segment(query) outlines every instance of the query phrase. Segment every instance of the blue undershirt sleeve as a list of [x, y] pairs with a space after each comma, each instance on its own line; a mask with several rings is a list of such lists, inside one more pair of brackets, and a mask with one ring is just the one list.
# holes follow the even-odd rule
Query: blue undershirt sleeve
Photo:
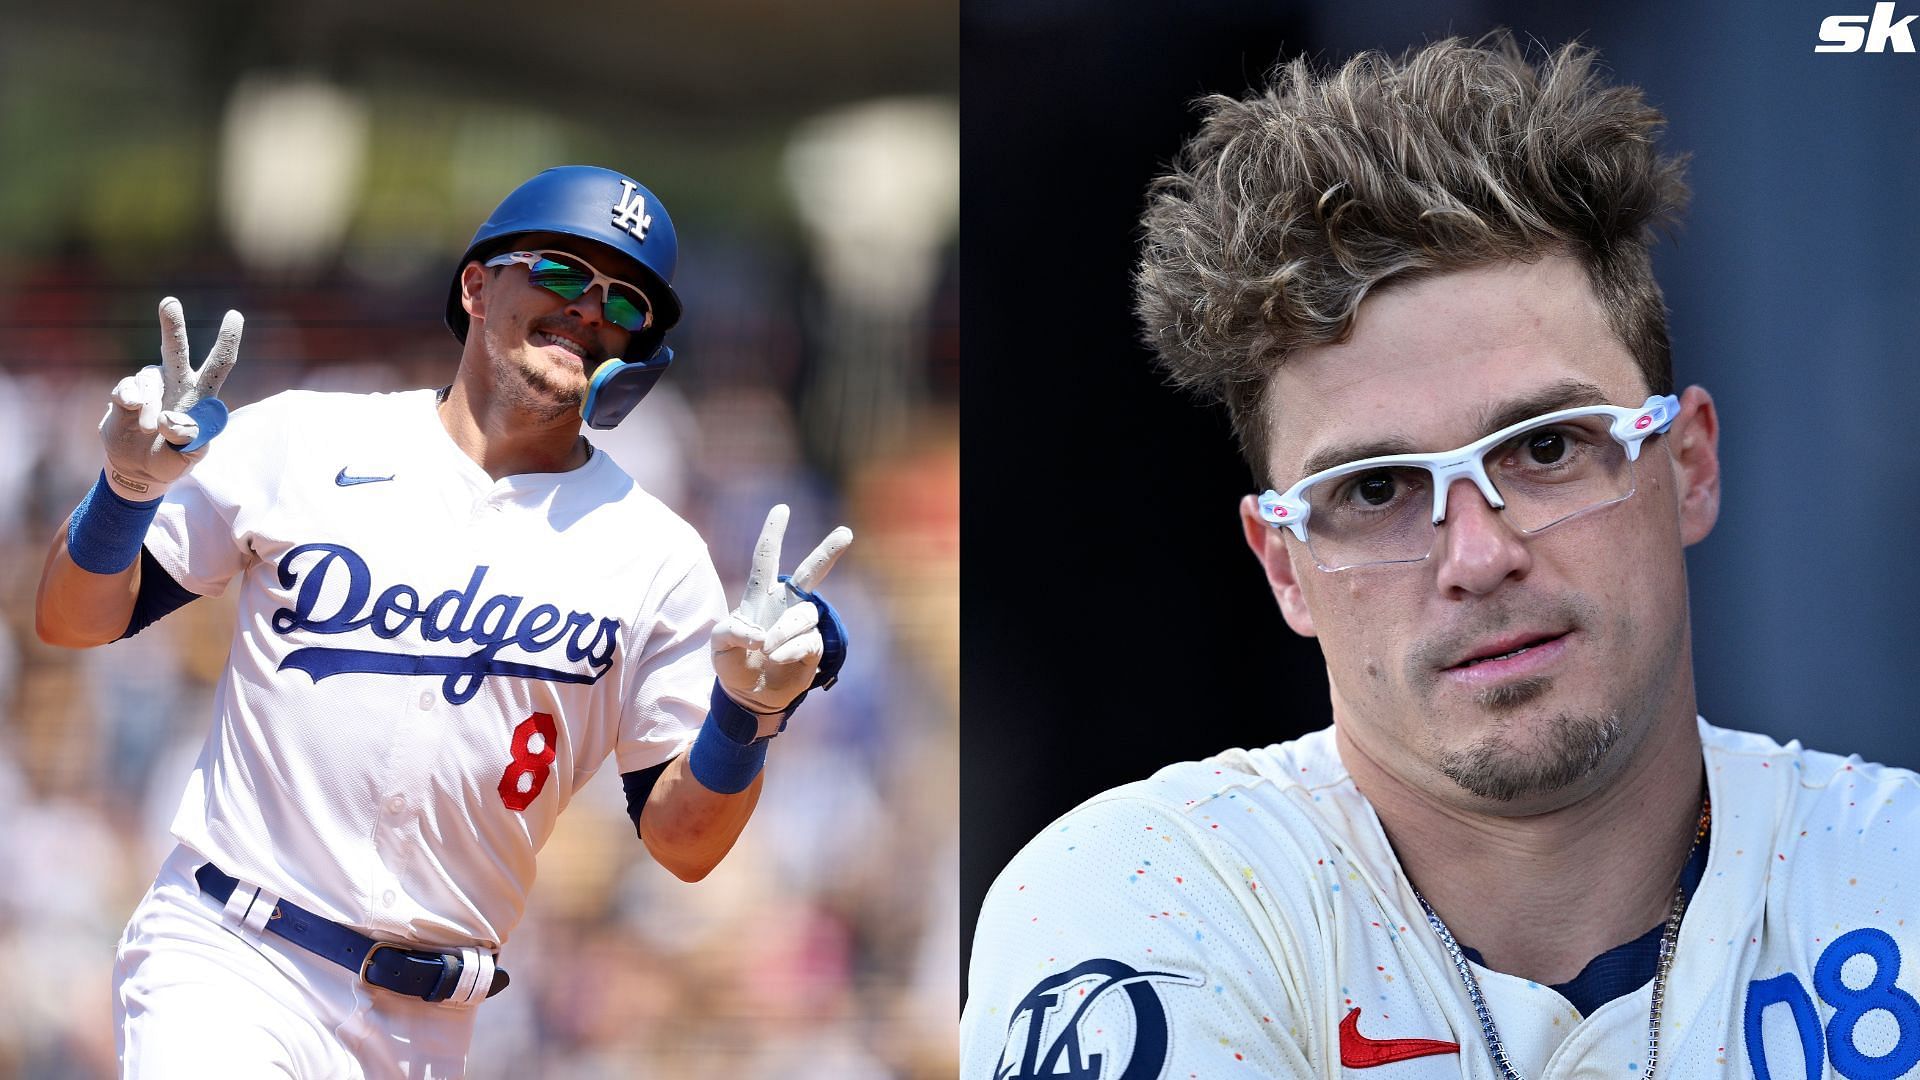
[[645, 804], [651, 792], [673, 759], [648, 768], [622, 774], [622, 782], [626, 796], [628, 813], [638, 829]]
[[198, 595], [183, 587], [162, 567], [151, 553], [143, 546], [140, 552], [140, 583], [133, 611], [126, 629], [120, 637], [124, 639], [133, 636], [154, 622], [198, 597]]

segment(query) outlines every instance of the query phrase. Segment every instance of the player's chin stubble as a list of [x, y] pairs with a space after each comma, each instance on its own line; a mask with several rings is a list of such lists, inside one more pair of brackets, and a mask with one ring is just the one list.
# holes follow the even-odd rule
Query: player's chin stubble
[[[1496, 720], [1491, 731], [1471, 746], [1444, 754], [1437, 763], [1439, 771], [1469, 793], [1494, 802], [1508, 802], [1560, 790], [1588, 776], [1605, 760], [1621, 738], [1621, 721], [1618, 712], [1588, 715], [1565, 713], [1528, 722], [1531, 730], [1520, 746], [1511, 738], [1513, 723], [1505, 718]], [[1544, 688], [1529, 691], [1526, 684], [1536, 680], [1523, 680], [1482, 696], [1504, 693], [1538, 695]]]
[[550, 418], [578, 409], [583, 399], [583, 387], [573, 380], [561, 381], [548, 369], [532, 362], [521, 366], [521, 372], [530, 392], [524, 405], [529, 410]]
[[[1511, 802], [1562, 789], [1586, 777], [1602, 764], [1622, 737], [1622, 723], [1619, 709], [1587, 714], [1563, 712], [1522, 717], [1519, 711], [1546, 698], [1556, 684], [1553, 675], [1538, 675], [1501, 682], [1474, 692], [1471, 700], [1489, 726], [1469, 747], [1444, 751], [1435, 764], [1440, 772], [1468, 792], [1488, 801]], [[1472, 626], [1464, 626], [1420, 644], [1410, 655], [1411, 681], [1430, 700], [1446, 662], [1463, 651], [1463, 643], [1521, 623], [1519, 608], [1480, 614]], [[1580, 630], [1602, 624], [1597, 605], [1578, 595], [1534, 603], [1534, 625]], [[1634, 627], [1629, 621], [1620, 630], [1621, 640], [1632, 640]]]
[[488, 351], [495, 361], [497, 372], [512, 371], [518, 378], [496, 378], [495, 392], [515, 409], [530, 414], [541, 421], [550, 421], [579, 408], [584, 398], [584, 383], [569, 379], [563, 382], [539, 359], [527, 356], [515, 347], [520, 341], [509, 343], [488, 329], [487, 336]]

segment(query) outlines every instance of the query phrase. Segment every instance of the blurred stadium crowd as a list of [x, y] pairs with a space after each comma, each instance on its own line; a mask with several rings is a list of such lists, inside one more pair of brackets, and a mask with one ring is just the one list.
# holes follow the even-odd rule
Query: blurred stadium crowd
[[[634, 837], [611, 760], [574, 800], [542, 855], [533, 904], [502, 954], [513, 987], [483, 1006], [471, 1077], [911, 1077], [952, 1075], [958, 986], [957, 777], [958, 583], [957, 284], [950, 250], [929, 303], [907, 316], [837, 311], [799, 259], [740, 236], [716, 239], [682, 223], [684, 321], [672, 373], [621, 427], [592, 440], [701, 531], [734, 594], [768, 505], [793, 504], [790, 548], [801, 553], [838, 521], [858, 537], [825, 590], [845, 614], [854, 646], [839, 685], [811, 699], [772, 751], [764, 797], [740, 845], [706, 882], [686, 886], [653, 864]], [[200, 599], [127, 642], [79, 653], [43, 646], [33, 633], [32, 600], [46, 544], [101, 466], [96, 425], [114, 382], [157, 357], [156, 301], [171, 292], [185, 303], [198, 362], [227, 306], [247, 315], [240, 362], [223, 395], [236, 407], [290, 387], [366, 391], [445, 385], [459, 349], [439, 320], [450, 265], [378, 282], [339, 268], [298, 283], [267, 281], [214, 254], [158, 272], [113, 265], [79, 242], [0, 273], [0, 795], [10, 843], [0, 846], [0, 969], [32, 975], [0, 980], [0, 1076], [96, 1077], [114, 1070], [109, 990], [114, 942], [171, 843], [167, 827], [208, 726], [234, 620], [229, 600]], [[823, 381], [822, 368], [850, 362], [884, 368], [898, 392], [855, 402], [862, 378]]]

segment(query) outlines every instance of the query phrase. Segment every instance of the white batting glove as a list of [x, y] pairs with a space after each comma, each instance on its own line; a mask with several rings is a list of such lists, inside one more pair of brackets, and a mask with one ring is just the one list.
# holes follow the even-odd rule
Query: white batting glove
[[115, 388], [100, 426], [107, 462], [106, 475], [109, 487], [123, 498], [137, 502], [158, 498], [206, 453], [202, 427], [224, 424], [224, 406], [201, 404], [216, 397], [235, 362], [244, 320], [238, 311], [227, 311], [217, 342], [198, 371], [191, 368], [185, 320], [178, 300], [168, 296], [159, 305], [163, 366], [149, 366], [122, 380]]
[[763, 717], [760, 736], [775, 734], [789, 705], [812, 685], [824, 652], [823, 638], [817, 627], [819, 612], [814, 604], [800, 595], [800, 591], [812, 593], [853, 539], [846, 526], [837, 527], [801, 563], [789, 582], [778, 581], [779, 552], [790, 511], [783, 503], [772, 507], [757, 543], [745, 592], [737, 608], [713, 630], [711, 638], [713, 665], [720, 685], [734, 702]]

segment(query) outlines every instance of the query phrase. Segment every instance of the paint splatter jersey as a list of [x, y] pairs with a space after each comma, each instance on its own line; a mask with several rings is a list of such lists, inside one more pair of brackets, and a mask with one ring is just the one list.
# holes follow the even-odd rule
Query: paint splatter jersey
[[288, 391], [238, 411], [204, 460], [169, 492], [145, 545], [182, 587], [206, 596], [237, 588], [238, 621], [210, 732], [172, 826], [177, 838], [227, 871], [323, 916], [387, 939], [497, 949], [521, 917], [540, 849], [562, 809], [612, 753], [623, 772], [660, 764], [685, 747], [704, 718], [713, 678], [707, 635], [726, 610], [719, 582], [700, 536], [599, 452], [574, 472], [491, 478], [455, 445], [438, 420], [434, 390], [368, 395]]
[[[1421, 910], [1372, 811], [1340, 763], [1330, 728], [1290, 743], [1180, 764], [1092, 799], [1054, 823], [1017, 856], [992, 887], [978, 924], [962, 1031], [963, 1076], [998, 1080], [1376, 1076], [1381, 1080], [1498, 1076], [1465, 988]], [[1714, 817], [1706, 872], [1685, 915], [1665, 993], [1658, 1078], [1827, 1076], [1863, 1080], [1920, 1074], [1920, 776], [1700, 723]], [[1526, 1078], [1627, 1078], [1645, 1076], [1651, 982], [1582, 1016], [1552, 988], [1474, 968], [1516, 1070]]]

